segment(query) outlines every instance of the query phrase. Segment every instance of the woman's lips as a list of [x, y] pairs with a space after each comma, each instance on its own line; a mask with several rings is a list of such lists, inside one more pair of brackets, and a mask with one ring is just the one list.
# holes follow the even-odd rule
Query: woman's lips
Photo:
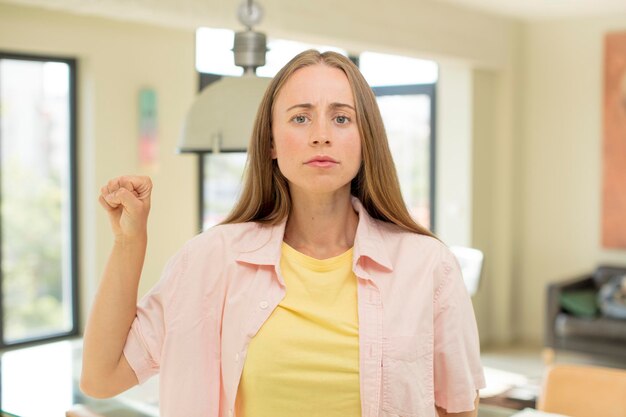
[[338, 161], [331, 157], [327, 155], [316, 155], [304, 163], [307, 165], [314, 167], [326, 168], [334, 166], [338, 164]]
[[315, 167], [319, 167], [323, 168], [330, 167], [337, 165], [337, 162], [332, 161], [328, 160], [314, 160], [306, 163], [306, 165], [307, 165]]

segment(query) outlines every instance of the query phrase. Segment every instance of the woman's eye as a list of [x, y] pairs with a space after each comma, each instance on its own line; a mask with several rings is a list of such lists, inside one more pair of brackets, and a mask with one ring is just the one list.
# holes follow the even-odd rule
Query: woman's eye
[[307, 117], [302, 115], [297, 115], [299, 116], [295, 116], [292, 120], [295, 122], [299, 124], [302, 124], [306, 122], [307, 121]]
[[346, 116], [337, 116], [335, 119], [338, 124], [346, 124], [351, 120]]

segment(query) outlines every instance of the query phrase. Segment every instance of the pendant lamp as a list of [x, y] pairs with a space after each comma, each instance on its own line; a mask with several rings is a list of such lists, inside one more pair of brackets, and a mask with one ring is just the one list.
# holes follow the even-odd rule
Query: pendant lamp
[[242, 151], [246, 150], [251, 136], [256, 113], [265, 91], [271, 79], [256, 76], [256, 68], [265, 65], [265, 57], [267, 50], [267, 42], [265, 34], [253, 30], [253, 26], [260, 22], [263, 12], [261, 6], [252, 0], [240, 4], [237, 15], [240, 21], [247, 29], [236, 33], [233, 50], [236, 65], [245, 68], [241, 77], [223, 77], [205, 87], [195, 100], [185, 118], [178, 150], [180, 152], [212, 153]]

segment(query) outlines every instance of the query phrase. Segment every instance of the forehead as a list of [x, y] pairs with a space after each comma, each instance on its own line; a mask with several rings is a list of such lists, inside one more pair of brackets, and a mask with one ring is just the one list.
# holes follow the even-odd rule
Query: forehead
[[285, 83], [278, 93], [275, 103], [277, 107], [287, 106], [304, 103], [318, 104], [338, 102], [354, 106], [354, 101], [351, 87], [347, 77], [342, 70], [323, 64], [318, 64], [301, 68], [295, 71]]

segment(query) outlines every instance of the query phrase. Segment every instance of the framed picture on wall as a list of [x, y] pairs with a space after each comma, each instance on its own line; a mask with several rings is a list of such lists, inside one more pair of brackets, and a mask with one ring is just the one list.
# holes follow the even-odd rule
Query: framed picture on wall
[[626, 31], [607, 34], [605, 38], [604, 72], [603, 157], [602, 231], [602, 241], [603, 247], [611, 249], [626, 249]]

